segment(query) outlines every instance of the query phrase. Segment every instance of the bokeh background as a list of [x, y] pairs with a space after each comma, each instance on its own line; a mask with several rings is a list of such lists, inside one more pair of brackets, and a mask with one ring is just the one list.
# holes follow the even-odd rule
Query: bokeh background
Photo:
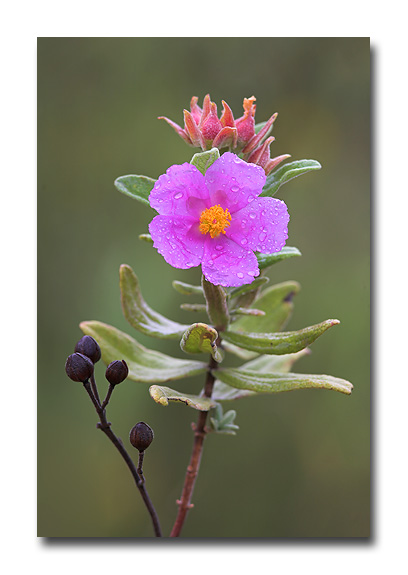
[[[38, 535], [44, 537], [150, 537], [151, 523], [126, 467], [104, 435], [95, 429], [97, 417], [81, 385], [69, 381], [63, 367], [81, 334], [78, 325], [81, 320], [99, 319], [126, 331], [147, 346], [182, 358], [178, 343], [151, 339], [135, 332], [122, 317], [117, 271], [123, 262], [133, 267], [141, 281], [143, 294], [151, 306], [170, 318], [189, 324], [199, 318], [178, 308], [186, 299], [171, 288], [172, 279], [195, 283], [201, 281], [199, 268], [186, 271], [170, 268], [151, 246], [139, 240], [155, 212], [114, 190], [115, 177], [131, 173], [158, 177], [172, 164], [188, 161], [194, 152], [158, 116], [164, 115], [180, 123], [193, 94], [201, 100], [208, 91], [221, 110], [221, 99], [227, 100], [237, 118], [242, 114], [242, 98], [256, 95], [258, 123], [277, 111], [272, 155], [290, 153], [293, 159], [319, 159], [324, 169], [301, 177], [283, 186], [277, 196], [286, 202], [291, 216], [288, 245], [299, 247], [303, 255], [275, 265], [267, 272], [273, 283], [294, 279], [302, 285], [288, 329], [298, 329], [333, 317], [342, 321], [312, 345], [312, 354], [297, 364], [297, 372], [330, 374], [350, 380], [355, 385], [352, 396], [317, 390], [247, 398], [223, 406], [237, 410], [238, 434], [234, 437], [213, 434], [207, 438], [191, 511], [183, 532], [183, 537], [320, 538], [364, 538], [370, 535], [370, 51], [369, 38], [39, 38], [38, 43]], [[129, 430], [139, 420], [147, 421], [155, 430], [155, 440], [144, 457], [147, 484], [166, 535], [171, 530], [192, 444], [191, 425], [198, 413], [180, 404], [160, 407], [149, 397], [148, 386], [128, 381], [116, 390], [107, 416], [126, 443]], [[173, 387], [193, 394], [202, 387], [201, 377], [172, 383]], [[105, 389], [103, 365], [96, 365], [96, 378]]]

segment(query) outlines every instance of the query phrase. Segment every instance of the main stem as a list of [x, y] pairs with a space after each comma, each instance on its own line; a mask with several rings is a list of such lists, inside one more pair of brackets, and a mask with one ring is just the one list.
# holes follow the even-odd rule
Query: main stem
[[[195, 427], [193, 448], [189, 464], [187, 468], [181, 499], [177, 502], [179, 506], [178, 512], [170, 537], [179, 537], [188, 512], [193, 506], [191, 503], [192, 496], [199, 469], [203, 448], [204, 439], [207, 432], [205, 428], [208, 412], [206, 411], [200, 411], [197, 423]], [[211, 396], [215, 379], [211, 372], [217, 365], [214, 359], [211, 357], [204, 389], [204, 396], [210, 398]]]

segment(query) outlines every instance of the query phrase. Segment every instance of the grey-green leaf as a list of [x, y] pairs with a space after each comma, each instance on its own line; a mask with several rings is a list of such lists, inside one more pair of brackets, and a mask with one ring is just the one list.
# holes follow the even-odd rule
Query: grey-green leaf
[[180, 293], [184, 295], [191, 295], [196, 294], [203, 295], [203, 289], [201, 285], [199, 286], [189, 284], [179, 281], [176, 280], [172, 282], [172, 284], [173, 288]]
[[245, 284], [241, 286], [232, 288], [229, 292], [230, 299], [238, 297], [247, 293], [251, 291], [256, 290], [264, 285], [269, 282], [269, 278], [265, 276], [261, 276], [255, 279], [251, 284]]
[[309, 160], [305, 159], [303, 160], [299, 160], [288, 163], [273, 171], [267, 176], [266, 181], [261, 196], [274, 196], [282, 185], [295, 178], [308, 172], [321, 169], [321, 164], [315, 160]]
[[296, 247], [284, 246], [281, 251], [271, 254], [264, 254], [260, 253], [256, 254], [257, 259], [260, 270], [265, 269], [274, 264], [291, 257], [297, 256], [301, 256], [301, 253]]
[[262, 311], [266, 314], [262, 316], [249, 316], [241, 317], [231, 324], [230, 329], [238, 332], [277, 332], [283, 329], [291, 316], [293, 309], [292, 297], [300, 291], [300, 284], [293, 281], [288, 281], [268, 287], [262, 291], [260, 295], [249, 309], [254, 308]]
[[154, 401], [164, 406], [168, 405], [170, 401], [177, 402], [181, 402], [199, 411], [208, 411], [215, 406], [215, 402], [213, 400], [206, 397], [182, 393], [167, 387], [154, 385], [149, 388], [149, 392]]
[[218, 148], [213, 148], [210, 150], [194, 154], [190, 162], [193, 165], [204, 175], [209, 167], [217, 160], [220, 156]]
[[153, 244], [153, 240], [150, 234], [144, 233], [146, 234], [141, 234], [137, 237], [141, 240], [147, 243], [152, 244]]
[[222, 356], [217, 348], [216, 341], [218, 337], [217, 331], [213, 328], [204, 323], [195, 323], [188, 328], [183, 335], [180, 342], [180, 347], [184, 352], [193, 354], [200, 353], [206, 353], [211, 354], [215, 361], [220, 362], [222, 361]]
[[[318, 324], [296, 331], [273, 333], [237, 332], [228, 330], [223, 333], [223, 338], [231, 343], [248, 350], [263, 354], [280, 355], [294, 353], [310, 345], [329, 328], [340, 323], [337, 319], [330, 319]], [[261, 321], [265, 318], [257, 318]]]
[[145, 334], [162, 339], [180, 339], [184, 332], [189, 326], [168, 319], [152, 309], [148, 305], [143, 299], [138, 279], [130, 266], [126, 265], [120, 265], [120, 284], [122, 308], [125, 317], [132, 327]]
[[134, 381], [145, 383], [161, 383], [201, 374], [207, 371], [208, 364], [196, 361], [178, 359], [153, 350], [147, 349], [130, 336], [114, 327], [97, 321], [81, 322], [80, 327], [84, 334], [89, 335], [97, 341], [101, 349], [103, 362], [107, 364], [115, 360], [124, 359], [128, 365], [129, 371], [128, 378]]
[[349, 395], [352, 391], [353, 387], [351, 383], [346, 380], [326, 375], [315, 375], [291, 373], [284, 374], [278, 373], [261, 373], [254, 371], [246, 371], [229, 368], [224, 369], [217, 369], [214, 373], [220, 381], [232, 387], [258, 393], [274, 393], [313, 388], [333, 390]]
[[[296, 353], [278, 356], [265, 355], [261, 355], [237, 368], [240, 371], [250, 371], [260, 373], [288, 373], [294, 364], [296, 362], [303, 357], [310, 354], [310, 350], [306, 348]], [[238, 389], [226, 384], [217, 379], [214, 384], [212, 397], [217, 401], [229, 400], [233, 400], [256, 394], [256, 392], [244, 389]]]
[[115, 187], [122, 193], [146, 205], [150, 206], [149, 201], [149, 195], [155, 184], [156, 180], [146, 176], [140, 175], [125, 175], [116, 179], [114, 183]]

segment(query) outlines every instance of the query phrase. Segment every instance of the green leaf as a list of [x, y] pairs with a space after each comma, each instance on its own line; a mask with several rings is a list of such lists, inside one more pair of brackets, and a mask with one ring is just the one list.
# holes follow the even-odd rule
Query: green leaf
[[150, 234], [144, 233], [146, 234], [141, 234], [137, 237], [141, 240], [146, 242], [150, 244], [153, 244], [153, 240]]
[[226, 293], [223, 287], [218, 285], [214, 285], [206, 280], [204, 276], [202, 276], [202, 285], [206, 302], [208, 317], [218, 331], [221, 331], [228, 326], [230, 319]]
[[214, 416], [210, 417], [210, 421], [211, 425], [213, 431], [220, 434], [236, 435], [235, 431], [239, 429], [239, 427], [233, 423], [237, 414], [234, 410], [230, 410], [224, 414], [222, 406], [219, 403], [215, 408]]
[[291, 373], [284, 374], [278, 373], [261, 373], [254, 371], [246, 371], [230, 368], [214, 370], [214, 374], [222, 382], [232, 387], [258, 393], [274, 393], [290, 391], [298, 389], [308, 389], [313, 388], [333, 390], [346, 394], [351, 394], [353, 387], [351, 383], [345, 380], [326, 375], [315, 375]]
[[200, 396], [187, 394], [179, 392], [170, 388], [156, 385], [154, 385], [149, 388], [149, 392], [154, 401], [164, 406], [168, 405], [169, 401], [181, 402], [199, 411], [208, 411], [215, 406], [215, 402], [209, 398]]
[[229, 291], [229, 297], [232, 299], [240, 296], [257, 289], [263, 286], [269, 282], [269, 278], [265, 276], [257, 277], [251, 284], [245, 284], [241, 286], [233, 288]]
[[155, 184], [156, 180], [143, 175], [126, 175], [120, 177], [115, 180], [114, 185], [120, 192], [149, 206], [149, 195]]
[[[338, 319], [329, 319], [319, 324], [313, 325], [298, 331], [294, 331], [277, 333], [266, 333], [244, 332], [244, 333], [228, 330], [223, 333], [223, 339], [248, 350], [263, 354], [281, 355], [290, 353], [294, 353], [310, 345], [329, 328], [340, 323]], [[265, 318], [257, 318], [261, 321]]]
[[217, 348], [216, 341], [218, 337], [217, 331], [213, 328], [204, 323], [195, 323], [188, 328], [183, 335], [180, 344], [181, 349], [185, 352], [193, 354], [200, 353], [207, 353], [211, 354], [215, 361], [219, 362], [223, 359]]
[[206, 171], [220, 156], [218, 148], [213, 148], [210, 150], [194, 154], [190, 162], [193, 165], [205, 176]]
[[244, 364], [237, 369], [245, 371], [255, 371], [259, 373], [288, 373], [294, 364], [296, 362], [303, 357], [311, 353], [309, 348], [305, 348], [295, 353], [287, 354], [277, 356], [269, 355], [261, 355], [254, 359]]
[[189, 284], [179, 281], [173, 281], [172, 284], [173, 288], [178, 292], [184, 295], [191, 295], [196, 294], [203, 295], [203, 290], [202, 286], [197, 286]]
[[295, 247], [284, 246], [281, 251], [271, 254], [264, 254], [260, 253], [256, 254], [260, 271], [278, 262], [291, 257], [297, 256], [301, 256], [301, 252]]
[[233, 308], [230, 313], [233, 315], [240, 315], [258, 317], [265, 316], [265, 312], [261, 310], [254, 308], [245, 308], [239, 307], [237, 308]]
[[128, 365], [129, 371], [128, 378], [134, 381], [145, 383], [162, 383], [204, 373], [208, 367], [207, 363], [195, 361], [177, 359], [156, 351], [145, 348], [130, 336], [114, 327], [97, 321], [81, 322], [80, 327], [84, 334], [89, 335], [97, 341], [101, 349], [103, 362], [108, 364], [117, 359], [124, 359]]
[[231, 324], [230, 329], [239, 332], [278, 332], [286, 325], [293, 311], [293, 305], [292, 298], [300, 289], [300, 285], [296, 282], [292, 281], [288, 281], [268, 287], [262, 291], [260, 296], [253, 302], [253, 308], [264, 311], [266, 315], [257, 317], [249, 316], [241, 317]]
[[[288, 373], [295, 362], [306, 355], [310, 355], [310, 350], [306, 348], [296, 353], [278, 356], [262, 355], [253, 360], [248, 362], [237, 368], [240, 371], [250, 371], [260, 373]], [[212, 398], [217, 401], [234, 400], [251, 395], [255, 395], [257, 392], [244, 389], [238, 389], [224, 383], [217, 379], [214, 384]]]
[[126, 265], [120, 265], [120, 284], [122, 308], [125, 317], [132, 327], [145, 334], [162, 339], [180, 339], [184, 332], [189, 326], [178, 323], [168, 319], [152, 309], [147, 305], [142, 296], [138, 279], [130, 266]]
[[314, 160], [308, 160], [299, 160], [288, 163], [270, 173], [267, 177], [261, 196], [271, 196], [275, 195], [281, 186], [291, 180], [299, 176], [307, 173], [311, 171], [321, 169], [321, 164]]
[[258, 356], [259, 355], [255, 352], [249, 351], [224, 340], [222, 342], [222, 346], [225, 350], [226, 351], [246, 361], [254, 358]]

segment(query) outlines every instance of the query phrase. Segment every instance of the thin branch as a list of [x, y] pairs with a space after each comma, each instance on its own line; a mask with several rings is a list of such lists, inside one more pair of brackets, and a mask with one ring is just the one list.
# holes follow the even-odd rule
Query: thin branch
[[145, 487], [144, 480], [138, 474], [135, 464], [126, 450], [121, 440], [114, 433], [111, 428], [111, 424], [107, 421], [105, 411], [100, 405], [94, 396], [89, 381], [85, 381], [84, 386], [98, 414], [100, 421], [97, 426], [108, 437], [119, 452], [127, 465], [141, 494], [143, 500], [151, 517], [156, 538], [157, 537], [162, 537], [161, 528], [157, 514]]

